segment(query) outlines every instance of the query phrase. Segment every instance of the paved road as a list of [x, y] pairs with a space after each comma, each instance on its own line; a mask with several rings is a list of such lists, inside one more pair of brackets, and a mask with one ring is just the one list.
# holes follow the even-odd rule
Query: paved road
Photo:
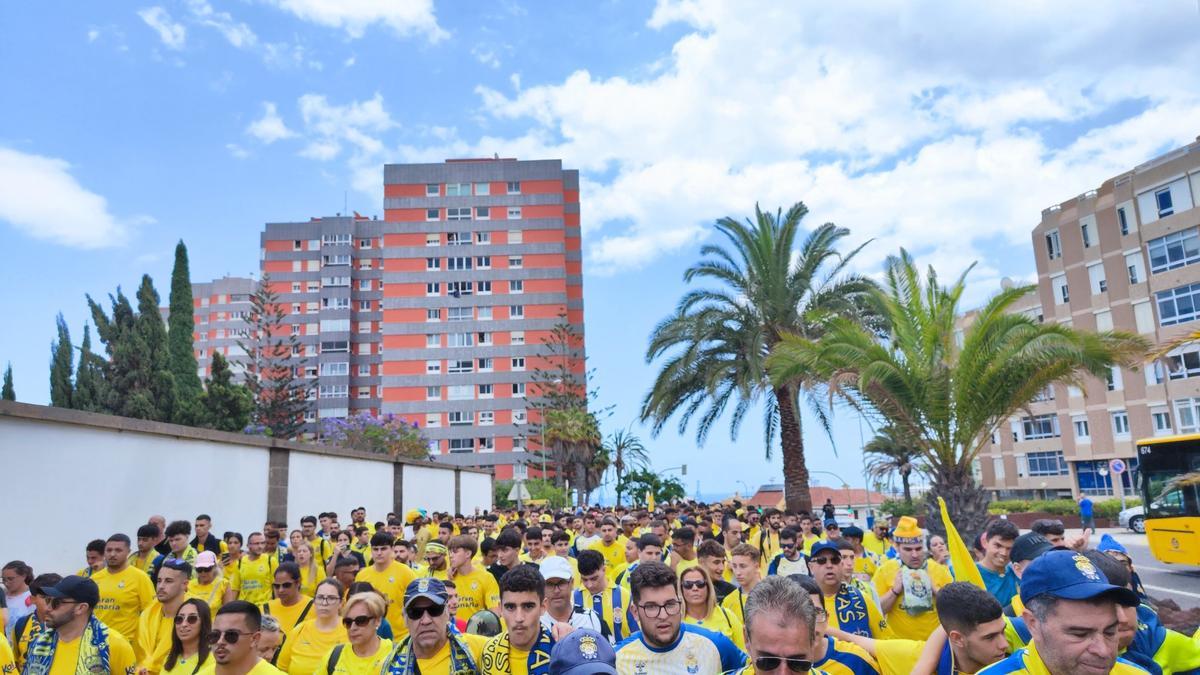
[[[1178, 603], [1180, 607], [1185, 609], [1200, 606], [1200, 566], [1167, 565], [1154, 559], [1147, 544], [1145, 535], [1139, 535], [1127, 530], [1109, 529], [1101, 529], [1099, 534], [1110, 533], [1124, 546], [1128, 549], [1148, 594], [1156, 598], [1169, 598]], [[1098, 537], [1092, 540], [1091, 545], [1095, 546], [1098, 541]]]

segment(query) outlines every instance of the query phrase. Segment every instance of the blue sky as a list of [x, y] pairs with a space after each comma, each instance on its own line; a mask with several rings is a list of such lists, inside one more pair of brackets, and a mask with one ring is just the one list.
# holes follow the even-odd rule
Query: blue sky
[[[830, 220], [851, 229], [854, 243], [872, 239], [857, 268], [870, 275], [901, 245], [948, 276], [976, 260], [969, 303], [982, 302], [1004, 276], [1026, 279], [1034, 272], [1028, 236], [1041, 211], [1200, 133], [1198, 14], [1194, 0], [1102, 5], [1085, 2], [993, 4], [917, 2], [898, 5], [693, 1], [561, 3], [440, 3], [403, 0], [148, 0], [141, 2], [70, 3], [52, 0], [0, 6], [0, 80], [7, 104], [0, 108], [0, 282], [7, 291], [6, 320], [0, 324], [0, 362], [12, 361], [20, 399], [44, 404], [55, 312], [63, 311], [78, 341], [86, 317], [85, 292], [101, 298], [119, 285], [132, 293], [143, 271], [166, 293], [173, 243], [182, 237], [189, 246], [194, 280], [254, 272], [262, 223], [339, 212], [381, 213], [382, 164], [498, 154], [526, 159], [557, 158], [582, 172], [588, 348], [602, 404], [615, 406], [606, 430], [635, 423], [660, 468], [689, 463], [688, 488], [716, 494], [780, 478], [779, 462], [764, 460], [760, 426], [752, 415], [736, 443], [718, 430], [702, 450], [671, 427], [655, 440], [634, 421], [652, 372], [643, 362], [646, 337], [685, 289], [680, 277], [719, 218], [806, 201], [811, 225]], [[809, 465], [861, 485], [857, 419], [843, 412], [834, 420], [838, 454], [809, 421]]]

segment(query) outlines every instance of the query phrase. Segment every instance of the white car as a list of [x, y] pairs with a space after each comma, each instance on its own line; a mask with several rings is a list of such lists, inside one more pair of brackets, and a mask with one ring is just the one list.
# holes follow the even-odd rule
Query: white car
[[1140, 534], [1145, 532], [1145, 519], [1143, 506], [1136, 506], [1120, 511], [1118, 515], [1119, 525], [1122, 527], [1126, 527], [1136, 533]]

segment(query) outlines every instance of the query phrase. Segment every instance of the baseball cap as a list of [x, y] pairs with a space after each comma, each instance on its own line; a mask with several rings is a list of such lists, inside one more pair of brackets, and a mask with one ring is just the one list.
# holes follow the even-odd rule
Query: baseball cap
[[836, 520], [832, 519], [826, 519], [823, 523], [824, 528], [834, 527], [839, 527]]
[[853, 538], [864, 539], [864, 533], [862, 529], [856, 526], [852, 525], [845, 528], [841, 528], [842, 534], [844, 538]]
[[444, 605], [448, 599], [448, 593], [442, 581], [434, 578], [419, 578], [410, 583], [406, 589], [404, 599], [405, 609], [416, 599], [423, 598], [429, 599], [436, 605]]
[[1028, 604], [1031, 599], [1042, 594], [1069, 600], [1085, 600], [1107, 595], [1121, 605], [1135, 607], [1139, 604], [1139, 598], [1132, 590], [1110, 584], [1102, 571], [1096, 568], [1086, 556], [1071, 550], [1050, 550], [1032, 561], [1021, 576], [1020, 595], [1022, 602]]
[[1030, 532], [1018, 536], [1014, 541], [1010, 555], [1011, 562], [1032, 561], [1055, 547], [1044, 537], [1036, 532]]
[[99, 602], [99, 592], [97, 584], [92, 579], [74, 575], [66, 576], [54, 586], [43, 588], [41, 593], [50, 598], [62, 598], [88, 604], [94, 610]]
[[558, 556], [549, 556], [538, 563], [539, 570], [545, 580], [555, 579], [560, 579], [573, 580], [572, 568], [565, 558]]
[[615, 662], [616, 656], [613, 648], [601, 634], [593, 630], [581, 628], [573, 631], [555, 644], [551, 652], [549, 671], [551, 675], [616, 675]]
[[205, 551], [198, 554], [195, 560], [194, 567], [198, 569], [201, 569], [214, 567], [217, 563], [216, 555], [211, 551]]
[[835, 543], [828, 541], [820, 541], [813, 545], [810, 551], [809, 558], [813, 558], [824, 552], [832, 552], [840, 557], [841, 555], [839, 548]]

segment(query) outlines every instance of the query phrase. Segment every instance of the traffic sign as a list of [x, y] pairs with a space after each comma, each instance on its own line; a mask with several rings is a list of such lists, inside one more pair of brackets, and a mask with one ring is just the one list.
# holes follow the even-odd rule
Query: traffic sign
[[1120, 474], [1124, 472], [1127, 468], [1125, 462], [1120, 459], [1114, 459], [1109, 462], [1109, 467], [1112, 473], [1116, 474]]
[[511, 501], [526, 501], [531, 498], [528, 490], [523, 481], [516, 481], [513, 485], [508, 495], [508, 499]]

